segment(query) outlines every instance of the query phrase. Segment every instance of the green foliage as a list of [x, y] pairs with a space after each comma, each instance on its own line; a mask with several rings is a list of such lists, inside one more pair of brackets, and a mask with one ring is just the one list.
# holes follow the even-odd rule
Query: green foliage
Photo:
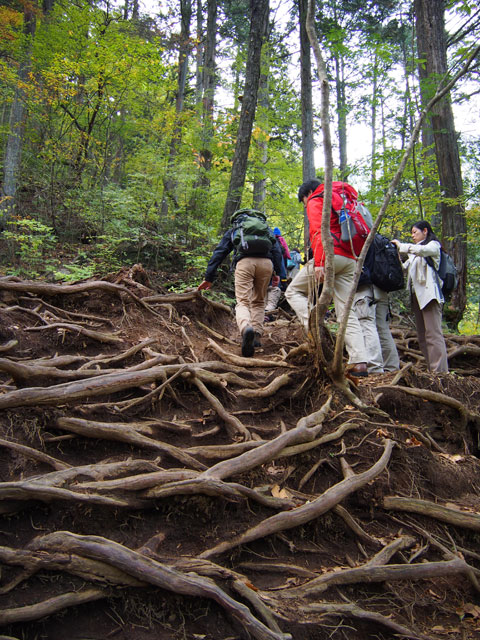
[[28, 218], [18, 218], [11, 221], [3, 234], [6, 241], [11, 263], [13, 267], [10, 271], [15, 274], [33, 278], [44, 272], [46, 267], [45, 260], [46, 254], [56, 245], [56, 239], [53, 230], [49, 227], [36, 220]]
[[95, 275], [96, 265], [93, 263], [82, 265], [78, 265], [73, 263], [64, 266], [62, 271], [55, 271], [54, 276], [57, 281], [70, 282], [78, 282], [78, 281], [90, 278]]

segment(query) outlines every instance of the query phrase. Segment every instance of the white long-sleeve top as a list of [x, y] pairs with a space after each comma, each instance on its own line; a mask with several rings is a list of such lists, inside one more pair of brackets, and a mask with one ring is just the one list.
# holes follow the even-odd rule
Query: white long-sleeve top
[[410, 256], [403, 264], [404, 269], [407, 273], [407, 289], [414, 292], [417, 298], [421, 310], [432, 300], [436, 300], [440, 303], [444, 303], [444, 298], [441, 290], [442, 282], [432, 267], [430, 267], [424, 258], [431, 257], [436, 270], [440, 265], [441, 247], [440, 242], [433, 240], [426, 244], [400, 243], [397, 244], [400, 254]]

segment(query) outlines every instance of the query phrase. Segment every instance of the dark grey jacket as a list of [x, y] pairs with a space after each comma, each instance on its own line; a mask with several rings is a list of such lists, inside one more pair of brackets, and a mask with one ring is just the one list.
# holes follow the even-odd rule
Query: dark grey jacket
[[[210, 282], [215, 280], [217, 269], [223, 261], [235, 248], [232, 241], [232, 234], [233, 230], [229, 229], [225, 233], [213, 253], [207, 266], [204, 280]], [[232, 262], [232, 269], [234, 269], [238, 261], [245, 257], [267, 257], [271, 259], [275, 273], [280, 276], [282, 266], [283, 256], [279, 242], [277, 240], [267, 256], [263, 254], [258, 256], [250, 254], [247, 256], [237, 253], [235, 255]]]

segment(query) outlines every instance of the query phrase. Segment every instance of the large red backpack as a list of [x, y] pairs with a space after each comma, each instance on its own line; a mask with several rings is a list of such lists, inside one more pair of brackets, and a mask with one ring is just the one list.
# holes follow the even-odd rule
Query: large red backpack
[[[358, 195], [356, 190], [350, 184], [343, 182], [336, 181], [332, 183], [332, 210], [338, 217], [341, 230], [340, 236], [332, 232], [334, 245], [341, 247], [344, 251], [352, 253], [355, 258], [359, 256], [370, 230], [361, 213], [361, 209], [365, 206], [357, 202]], [[323, 189], [324, 185], [320, 185], [318, 192], [314, 197], [318, 197], [323, 198]]]

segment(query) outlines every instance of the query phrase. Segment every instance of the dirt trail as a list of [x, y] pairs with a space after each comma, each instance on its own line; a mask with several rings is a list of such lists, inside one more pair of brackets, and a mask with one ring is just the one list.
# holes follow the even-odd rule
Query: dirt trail
[[283, 311], [266, 328], [263, 344], [252, 359], [242, 359], [231, 310], [195, 292], [171, 295], [152, 285], [147, 274], [138, 266], [108, 278], [64, 287], [0, 277], [0, 636], [25, 640], [103, 639], [228, 640], [252, 637], [260, 639], [393, 638], [474, 639], [480, 637], [480, 466], [479, 455], [480, 399], [479, 336], [447, 338], [451, 374], [433, 376], [424, 370], [414, 333], [398, 326], [394, 332], [403, 362], [400, 373], [370, 376], [353, 389], [368, 409], [357, 410], [320, 374], [314, 374], [311, 355], [303, 347], [302, 328]]

